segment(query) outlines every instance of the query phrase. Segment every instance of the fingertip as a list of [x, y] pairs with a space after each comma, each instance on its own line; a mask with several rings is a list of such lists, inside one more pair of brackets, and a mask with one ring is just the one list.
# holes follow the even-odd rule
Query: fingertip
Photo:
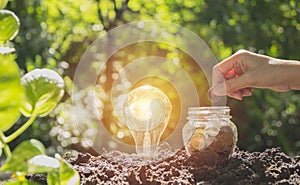
[[252, 88], [243, 88], [245, 89], [241, 89], [242, 93], [242, 96], [245, 96], [243, 97], [247, 96], [251, 96], [252, 94]]
[[207, 94], [208, 98], [211, 102], [216, 102], [220, 100], [221, 98], [221, 96], [217, 96], [213, 94], [212, 90], [210, 90], [212, 89], [208, 90]]
[[219, 84], [209, 89], [208, 91], [210, 95], [211, 98], [213, 96], [211, 95], [221, 96], [225, 96], [226, 94], [226, 88], [224, 83], [220, 83], [222, 84]]
[[229, 96], [234, 98], [238, 100], [242, 100], [243, 98], [242, 91], [240, 90], [236, 91], [233, 92], [227, 94], [229, 95]]
[[235, 99], [240, 100], [240, 101], [243, 100], [243, 96], [235, 96]]

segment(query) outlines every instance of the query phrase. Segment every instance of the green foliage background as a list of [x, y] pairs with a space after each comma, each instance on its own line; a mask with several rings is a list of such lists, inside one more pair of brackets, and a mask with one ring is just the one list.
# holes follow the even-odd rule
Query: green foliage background
[[[13, 42], [17, 52], [17, 62], [24, 71], [29, 71], [37, 67], [45, 67], [57, 70], [63, 75], [72, 77], [77, 64], [82, 54], [90, 43], [99, 35], [119, 25], [133, 21], [151, 19], [168, 21], [188, 28], [205, 40], [219, 61], [229, 56], [240, 49], [245, 49], [279, 58], [292, 59], [300, 59], [299, 45], [300, 41], [300, 2], [295, 0], [229, 0], [225, 1], [219, 0], [145, 0], [114, 0], [110, 1], [100, 0], [79, 0], [75, 1], [69, 0], [29, 0], [23, 1], [11, 0], [6, 8], [15, 12], [21, 21], [20, 33]], [[300, 117], [299, 112], [300, 96], [298, 91], [279, 93], [268, 90], [255, 90], [252, 96], [240, 101], [229, 99], [229, 104], [232, 110], [233, 121], [237, 124], [239, 132], [238, 146], [243, 149], [253, 151], [260, 151], [268, 147], [280, 146], [291, 155], [300, 154], [300, 136], [299, 131]], [[53, 114], [53, 118], [41, 118], [18, 140], [23, 140], [29, 136], [42, 139], [50, 147], [60, 140], [52, 140], [47, 134], [52, 126], [57, 126], [57, 120]], [[60, 147], [52, 150], [62, 150]]]

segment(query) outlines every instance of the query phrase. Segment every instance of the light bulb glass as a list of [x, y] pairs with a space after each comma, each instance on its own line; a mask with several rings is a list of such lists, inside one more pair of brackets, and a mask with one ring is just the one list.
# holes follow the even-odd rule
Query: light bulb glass
[[148, 157], [153, 157], [156, 155], [158, 146], [162, 135], [169, 121], [172, 109], [171, 104], [167, 96], [164, 92], [157, 88], [152, 86], [147, 85], [138, 87], [133, 90], [126, 96], [126, 100], [123, 105], [123, 110], [122, 119], [130, 130], [135, 142], [136, 146], [136, 150], [137, 154]]

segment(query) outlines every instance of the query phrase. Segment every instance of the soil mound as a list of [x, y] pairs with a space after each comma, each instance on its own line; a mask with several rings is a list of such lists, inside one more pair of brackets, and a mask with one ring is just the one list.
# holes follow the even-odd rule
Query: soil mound
[[[280, 148], [276, 148], [268, 149], [263, 152], [252, 152], [242, 151], [236, 148], [232, 156], [226, 161], [219, 162], [215, 164], [209, 164], [203, 163], [203, 155], [189, 157], [184, 150], [180, 150], [173, 156], [163, 161], [155, 163], [142, 165], [134, 165], [119, 152], [117, 156], [118, 160], [112, 161], [107, 158], [108, 154], [97, 156], [92, 156], [88, 154], [80, 154], [76, 157], [70, 158], [68, 160], [80, 174], [81, 178], [81, 184], [87, 185], [106, 184], [219, 184], [229, 184], [227, 185], [240, 184], [244, 185], [251, 184], [300, 184], [300, 156], [294, 157], [290, 157], [282, 152]], [[117, 155], [112, 153], [112, 155]]]

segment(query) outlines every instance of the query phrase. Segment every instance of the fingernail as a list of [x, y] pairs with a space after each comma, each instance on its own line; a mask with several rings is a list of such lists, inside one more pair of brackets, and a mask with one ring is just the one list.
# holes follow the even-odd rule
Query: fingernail
[[219, 96], [217, 96], [212, 93], [210, 89], [207, 94], [208, 97], [211, 102], [217, 102], [222, 98]]
[[210, 100], [212, 100], [212, 95], [213, 97], [212, 91], [213, 87], [211, 88], [207, 91], [207, 95]]

